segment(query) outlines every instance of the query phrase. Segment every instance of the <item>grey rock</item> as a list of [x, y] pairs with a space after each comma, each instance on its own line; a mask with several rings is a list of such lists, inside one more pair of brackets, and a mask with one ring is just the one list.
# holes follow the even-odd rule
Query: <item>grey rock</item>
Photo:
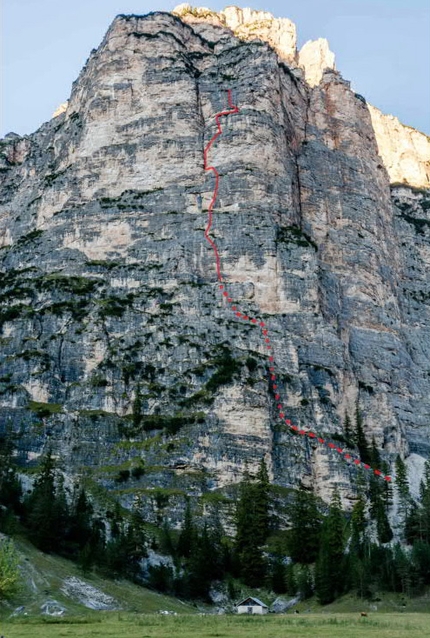
[[66, 608], [54, 599], [49, 599], [43, 603], [40, 607], [41, 613], [44, 615], [53, 616], [55, 617], [62, 616], [66, 613]]
[[287, 600], [280, 597], [276, 598], [274, 602], [270, 605], [270, 611], [277, 613], [284, 613], [296, 605], [301, 599], [297, 596]]
[[[325, 72], [319, 85], [311, 89], [263, 40], [245, 42], [225, 32], [218, 49], [200, 25], [188, 25], [173, 15], [158, 12], [145, 16], [118, 16], [74, 83], [66, 112], [23, 138], [8, 137], [1, 141], [0, 234], [1, 284], [0, 432], [11, 427], [19, 436], [18, 461], [32, 465], [50, 445], [69, 474], [84, 468], [128, 507], [137, 504], [147, 519], [156, 524], [167, 518], [174, 527], [183, 515], [185, 493], [200, 501], [208, 517], [214, 501], [201, 495], [223, 488], [221, 506], [226, 527], [234, 525], [228, 489], [240, 480], [246, 464], [252, 472], [265, 456], [273, 483], [288, 489], [306, 480], [326, 500], [336, 482], [346, 503], [353, 497], [354, 468], [316, 442], [296, 436], [279, 418], [269, 384], [267, 354], [258, 329], [236, 317], [222, 301], [217, 284], [213, 252], [203, 236], [215, 179], [203, 170], [203, 149], [216, 130], [214, 114], [226, 108], [228, 87], [241, 111], [223, 120], [223, 134], [210, 149], [210, 161], [221, 175], [212, 234], [220, 250], [223, 278], [242, 311], [264, 320], [269, 328], [285, 412], [293, 422], [328, 437], [341, 434], [346, 411], [352, 416], [358, 401], [369, 441], [375, 440], [389, 464], [399, 452], [429, 457], [430, 411], [430, 233], [429, 192], [404, 186], [392, 188], [379, 156], [369, 111], [336, 71]], [[132, 474], [122, 478], [114, 468], [131, 460]]]

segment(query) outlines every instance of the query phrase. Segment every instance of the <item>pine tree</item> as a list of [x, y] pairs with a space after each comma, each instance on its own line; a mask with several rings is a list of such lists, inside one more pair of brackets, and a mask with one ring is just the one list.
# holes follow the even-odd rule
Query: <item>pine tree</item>
[[346, 581], [345, 586], [346, 590], [355, 589], [359, 598], [366, 598], [370, 595], [369, 582], [368, 550], [369, 544], [366, 534], [367, 523], [366, 506], [367, 502], [365, 494], [367, 489], [367, 482], [362, 469], [357, 472], [356, 481], [358, 496], [353, 508], [350, 521], [351, 531], [349, 551], [346, 557], [347, 567], [345, 571]]
[[83, 488], [75, 484], [75, 489], [70, 516], [70, 527], [69, 538], [70, 550], [72, 554], [77, 551], [82, 551], [87, 544], [91, 529], [93, 509]]
[[393, 533], [386, 513], [383, 509], [379, 509], [376, 521], [377, 525], [377, 531], [378, 539], [380, 543], [386, 543], [390, 542], [393, 538]]
[[376, 521], [378, 539], [380, 543], [386, 543], [392, 541], [393, 535], [388, 518], [388, 510], [390, 502], [390, 492], [380, 478], [372, 474], [369, 481], [370, 514], [372, 519]]
[[406, 535], [406, 523], [410, 507], [411, 507], [411, 498], [408, 481], [406, 465], [400, 456], [398, 454], [395, 463], [395, 483], [398, 496], [399, 509], [399, 513], [404, 534]]
[[171, 529], [169, 525], [167, 520], [165, 520], [162, 527], [161, 531], [160, 540], [160, 549], [162, 553], [175, 557], [177, 552], [177, 550], [173, 541]]
[[256, 478], [256, 482], [254, 491], [255, 513], [256, 517], [255, 526], [255, 532], [257, 536], [257, 543], [260, 545], [264, 544], [269, 533], [270, 523], [270, 516], [269, 512], [270, 506], [270, 484], [267, 467], [264, 459], [262, 458]]
[[377, 447], [376, 442], [374, 437], [372, 437], [372, 444], [370, 452], [370, 463], [373, 469], [379, 469], [381, 461], [381, 458], [380, 453]]
[[138, 385], [135, 392], [135, 398], [133, 402], [132, 409], [132, 420], [134, 428], [137, 429], [140, 427], [142, 420], [142, 399], [141, 395], [140, 386]]
[[408, 484], [407, 471], [406, 466], [400, 455], [397, 455], [395, 463], [396, 476], [395, 480], [397, 492], [398, 492], [399, 498], [403, 503], [405, 507], [409, 504], [410, 495], [409, 482]]
[[312, 597], [313, 593], [313, 586], [312, 577], [310, 569], [308, 565], [301, 565], [298, 571], [297, 582], [297, 589], [301, 599], [305, 600]]
[[264, 578], [265, 572], [265, 566], [261, 546], [263, 536], [261, 520], [261, 509], [258, 500], [258, 489], [251, 481], [249, 474], [245, 472], [243, 481], [240, 486], [239, 497], [236, 508], [236, 524], [237, 530], [235, 542], [235, 554], [240, 573], [245, 583], [251, 586], [259, 586]]
[[421, 539], [421, 526], [420, 513], [417, 504], [412, 500], [406, 517], [405, 524], [405, 539], [408, 544], [411, 545], [417, 540]]
[[291, 562], [287, 565], [285, 575], [286, 593], [291, 596], [295, 596], [299, 588], [295, 573], [294, 564]]
[[356, 419], [355, 442], [358, 448], [361, 460], [365, 463], [370, 464], [371, 460], [371, 456], [364, 431], [363, 422], [362, 416], [357, 401], [356, 408], [356, 413], [355, 415]]
[[57, 538], [55, 547], [52, 549], [61, 554], [67, 554], [68, 544], [68, 539], [70, 532], [70, 513], [64, 483], [64, 477], [60, 474], [56, 480], [54, 508], [53, 514], [55, 523], [57, 527]]
[[411, 579], [412, 574], [411, 569], [411, 561], [409, 557], [405, 552], [401, 545], [397, 543], [394, 548], [394, 551], [392, 555], [393, 565], [393, 572], [394, 570], [393, 579], [394, 589], [408, 596], [411, 595], [412, 584]]
[[357, 501], [354, 506], [351, 515], [351, 539], [350, 552], [354, 554], [361, 559], [363, 558], [365, 540], [366, 522], [366, 503], [363, 495], [359, 494]]
[[13, 461], [13, 446], [9, 437], [0, 437], [0, 531], [7, 532], [14, 529], [14, 518], [13, 513], [20, 514], [22, 510], [21, 502], [22, 492], [22, 486], [17, 474], [15, 465]]
[[331, 602], [343, 592], [344, 588], [344, 576], [343, 572], [344, 560], [344, 529], [345, 525], [341, 505], [340, 497], [337, 489], [335, 489], [330, 506], [329, 514], [324, 522], [321, 540], [321, 545], [319, 554], [315, 569], [315, 585], [316, 593], [321, 604], [327, 604]]
[[88, 539], [88, 543], [91, 549], [92, 563], [103, 567], [106, 565], [106, 527], [105, 523], [101, 518], [93, 517], [91, 523], [91, 527]]
[[216, 558], [212, 541], [207, 525], [205, 524], [201, 534], [195, 535], [194, 547], [193, 551], [186, 564], [188, 596], [191, 598], [198, 598], [208, 601], [209, 597], [210, 584], [214, 577]]
[[287, 592], [286, 573], [286, 569], [281, 556], [277, 556], [273, 561], [271, 566], [270, 583], [271, 588], [275, 593], [282, 594]]
[[295, 496], [295, 500], [291, 512], [291, 528], [289, 538], [289, 545], [290, 555], [293, 561], [304, 564], [309, 564], [315, 562], [319, 551], [322, 519], [318, 509], [314, 494], [300, 487]]
[[421, 500], [420, 517], [421, 539], [425, 542], [430, 545], [430, 459], [426, 461], [424, 468], [424, 475], [420, 485], [420, 496]]
[[89, 542], [86, 542], [82, 548], [78, 551], [77, 558], [77, 562], [79, 566], [82, 570], [84, 574], [88, 574], [91, 570], [94, 563], [94, 559], [91, 546]]
[[352, 426], [350, 417], [348, 413], [345, 414], [344, 425], [344, 434], [346, 441], [350, 446], [353, 440]]
[[195, 543], [196, 537], [196, 532], [192, 518], [191, 510], [189, 501], [187, 500], [184, 518], [184, 522], [179, 536], [177, 549], [179, 555], [185, 557], [189, 557]]
[[[387, 515], [389, 510], [393, 503], [393, 487], [391, 482], [387, 481], [381, 481], [382, 485], [382, 498]], [[385, 461], [381, 461], [380, 469], [384, 475], [389, 475], [390, 471], [388, 463]]]
[[213, 579], [222, 579], [230, 569], [230, 562], [228, 554], [226, 552], [226, 545], [229, 541], [225, 537], [225, 533], [220, 518], [218, 509], [216, 509], [212, 518], [212, 524], [210, 534], [210, 538], [212, 549], [212, 567], [213, 573], [212, 575]]
[[412, 550], [412, 563], [415, 569], [416, 577], [418, 581], [420, 588], [424, 588], [425, 586], [430, 585], [430, 544], [418, 540], [414, 542]]
[[133, 580], [139, 580], [139, 576], [141, 568], [140, 565], [142, 560], [147, 556], [146, 545], [146, 537], [144, 520], [141, 514], [135, 509], [134, 509], [131, 516], [131, 519], [128, 524], [126, 533], [124, 537], [126, 556], [126, 575]]
[[26, 523], [29, 529], [30, 537], [37, 546], [44, 551], [53, 551], [57, 550], [59, 537], [62, 533], [62, 529], [59, 525], [55, 483], [56, 477], [55, 463], [50, 450], [42, 460], [34, 485], [33, 491], [26, 500], [25, 505], [25, 517]]

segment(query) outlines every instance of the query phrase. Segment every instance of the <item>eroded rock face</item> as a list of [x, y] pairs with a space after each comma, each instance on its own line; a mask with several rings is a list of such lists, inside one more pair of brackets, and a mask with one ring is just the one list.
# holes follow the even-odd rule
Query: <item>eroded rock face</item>
[[395, 117], [391, 115], [386, 115], [373, 106], [369, 105], [369, 110], [371, 117], [379, 152], [392, 184], [404, 184], [419, 188], [430, 188], [430, 137], [410, 127], [404, 125]]
[[[168, 510], [173, 523], [183, 505], [183, 493], [198, 495], [222, 486], [226, 491], [241, 478], [246, 463], [252, 472], [265, 456], [274, 482], [282, 489], [307, 481], [325, 499], [336, 481], [345, 500], [353, 498], [350, 467], [326, 449], [291, 432], [277, 417], [276, 402], [269, 388], [266, 351], [258, 330], [236, 318], [223, 303], [218, 289], [213, 252], [203, 236], [214, 186], [213, 176], [204, 171], [203, 149], [216, 130], [214, 115], [227, 107], [227, 87], [241, 111], [222, 120], [223, 133], [210, 150], [210, 161], [220, 172], [220, 185], [212, 233], [220, 252], [223, 278], [244, 312], [264, 319], [270, 329], [282, 397], [292, 421], [327, 436], [342, 435], [345, 413], [353, 414], [358, 400], [370, 442], [373, 437], [389, 461], [399, 452], [429, 455], [430, 369], [430, 317], [429, 312], [430, 225], [428, 192], [404, 187], [390, 195], [390, 180], [379, 155], [369, 107], [333, 69], [324, 72], [318, 85], [310, 87], [262, 40], [241, 41], [221, 19], [186, 21], [172, 14], [154, 13], [147, 16], [118, 16], [74, 83], [67, 110], [30, 136], [2, 139], [0, 228], [2, 240], [2, 311], [1, 428], [12, 426], [19, 433], [22, 458], [33, 458], [50, 443], [71, 471], [88, 467], [97, 481], [118, 493], [128, 507], [138, 498], [147, 517], [155, 522]], [[131, 476], [118, 478], [118, 465], [128, 460]]]
[[67, 109], [68, 103], [67, 101], [65, 102], [60, 104], [55, 110], [52, 115], [53, 119], [54, 118], [60, 115], [66, 111]]
[[238, 38], [244, 41], [261, 40], [270, 44], [283, 60], [291, 63], [296, 60], [296, 27], [288, 18], [276, 18], [269, 12], [255, 10], [248, 8], [241, 8], [234, 6], [227, 7], [218, 13], [206, 8], [194, 8], [185, 3], [176, 7], [172, 13], [179, 16], [185, 23], [194, 25], [210, 23], [217, 26], [224, 26]]
[[[321, 38], [306, 42], [300, 50], [296, 50], [296, 26], [289, 20], [284, 18], [278, 19], [268, 12], [259, 11], [231, 6], [218, 13], [206, 8], [197, 8], [185, 3], [173, 9], [174, 14], [180, 16], [183, 21], [191, 25], [203, 35], [216, 41], [215, 48], [230, 46], [229, 32], [244, 41], [257, 40], [268, 43], [289, 66], [291, 70], [299, 79], [303, 78], [312, 87], [317, 86], [321, 81], [326, 70], [335, 70], [335, 57], [326, 39]], [[410, 127], [403, 125], [396, 117], [384, 114], [369, 104], [370, 113], [379, 153], [392, 183], [405, 183], [417, 188], [430, 188], [430, 137]]]
[[312, 87], [319, 84], [323, 76], [325, 70], [335, 70], [335, 58], [334, 53], [330, 51], [328, 41], [325, 39], [321, 38], [315, 41], [309, 41], [304, 44], [298, 55], [298, 61], [300, 66], [304, 68], [306, 82]]

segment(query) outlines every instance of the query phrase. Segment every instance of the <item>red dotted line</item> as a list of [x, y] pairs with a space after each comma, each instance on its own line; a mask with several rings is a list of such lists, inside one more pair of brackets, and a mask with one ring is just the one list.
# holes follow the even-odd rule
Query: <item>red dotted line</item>
[[372, 469], [370, 465], [353, 456], [332, 442], [322, 438], [312, 431], [300, 428], [292, 423], [285, 415], [285, 411], [281, 401], [279, 386], [275, 371], [273, 349], [265, 322], [241, 312], [226, 289], [222, 279], [220, 259], [216, 244], [209, 235], [213, 220], [213, 209], [218, 195], [219, 183], [219, 174], [216, 168], [208, 165], [207, 155], [214, 142], [223, 133], [219, 118], [240, 112], [239, 108], [232, 103], [231, 90], [228, 89], [228, 101], [229, 109], [220, 112], [215, 115], [217, 130], [204, 149], [204, 170], [213, 172], [215, 176], [215, 184], [212, 198], [208, 208], [208, 220], [204, 235], [212, 248], [215, 255], [217, 276], [220, 283], [219, 288], [223, 297], [236, 317], [259, 327], [261, 331], [264, 343], [268, 353], [269, 367], [271, 387], [275, 398], [280, 419], [294, 432], [314, 440], [319, 444], [325, 446], [341, 455], [344, 460], [367, 470], [372, 470], [374, 475], [379, 476], [389, 483], [392, 478], [378, 469]]

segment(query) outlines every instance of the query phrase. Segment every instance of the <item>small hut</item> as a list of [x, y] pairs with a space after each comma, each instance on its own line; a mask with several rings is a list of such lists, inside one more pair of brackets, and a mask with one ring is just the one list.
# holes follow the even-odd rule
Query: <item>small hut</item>
[[236, 605], [236, 610], [238, 614], [265, 614], [269, 611], [267, 605], [257, 598], [253, 597], [248, 597]]

